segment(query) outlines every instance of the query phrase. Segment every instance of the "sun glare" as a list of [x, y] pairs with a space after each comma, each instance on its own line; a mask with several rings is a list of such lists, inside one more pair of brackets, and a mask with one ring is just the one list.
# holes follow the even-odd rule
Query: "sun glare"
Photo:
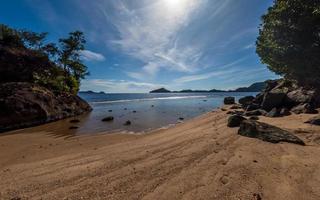
[[164, 0], [165, 5], [170, 9], [177, 10], [175, 9], [179, 9], [179, 7], [183, 6], [183, 5], [185, 1], [186, 0]]

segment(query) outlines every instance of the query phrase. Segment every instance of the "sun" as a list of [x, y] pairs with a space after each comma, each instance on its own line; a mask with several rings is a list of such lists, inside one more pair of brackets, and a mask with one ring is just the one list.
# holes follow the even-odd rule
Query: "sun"
[[178, 9], [184, 2], [184, 0], [164, 0], [164, 2], [168, 8], [173, 9]]

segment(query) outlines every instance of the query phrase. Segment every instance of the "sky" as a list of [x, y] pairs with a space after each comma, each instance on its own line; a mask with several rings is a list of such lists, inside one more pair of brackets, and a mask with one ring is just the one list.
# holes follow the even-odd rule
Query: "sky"
[[0, 22], [15, 28], [21, 28], [39, 32], [49, 32], [48, 41], [58, 41], [59, 38], [66, 37], [69, 32], [76, 30], [84, 32], [87, 41], [86, 49], [81, 55], [90, 72], [90, 76], [81, 82], [81, 90], [103, 91], [109, 93], [138, 93], [145, 92], [162, 87], [172, 90], [191, 89], [233, 89], [269, 79], [273, 79], [278, 77], [264, 66], [255, 52], [255, 42], [258, 35], [261, 17], [272, 4], [273, 0], [130, 0], [13, 0], [7, 1], [1, 0], [0, 13]]

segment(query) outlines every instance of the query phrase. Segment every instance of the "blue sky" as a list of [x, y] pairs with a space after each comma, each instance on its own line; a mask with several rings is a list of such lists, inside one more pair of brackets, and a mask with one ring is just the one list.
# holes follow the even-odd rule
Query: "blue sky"
[[48, 39], [56, 42], [58, 38], [66, 36], [69, 31], [80, 30], [85, 33], [87, 41], [87, 49], [83, 54], [83, 58], [91, 74], [82, 82], [81, 89], [86, 90], [113, 92], [145, 92], [161, 87], [165, 87], [172, 90], [189, 89], [230, 89], [249, 85], [254, 82], [278, 77], [259, 62], [259, 58], [255, 52], [255, 43], [261, 16], [272, 3], [272, 0], [131, 0], [93, 0], [89, 1], [79, 0], [12, 0], [2, 2], [0, 9], [0, 22], [16, 28], [24, 28], [39, 32], [50, 32]]

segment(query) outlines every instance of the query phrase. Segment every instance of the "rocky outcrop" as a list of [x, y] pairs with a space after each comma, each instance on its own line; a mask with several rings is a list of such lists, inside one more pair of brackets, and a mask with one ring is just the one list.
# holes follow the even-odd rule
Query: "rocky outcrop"
[[285, 142], [297, 144], [301, 145], [305, 145], [305, 143], [299, 138], [289, 132], [274, 126], [268, 124], [255, 121], [251, 120], [244, 120], [243, 122], [242, 120], [238, 134], [240, 135], [248, 137], [255, 138], [268, 142], [273, 143]]
[[76, 95], [66, 94], [55, 94], [49, 90], [43, 87], [41, 87], [35, 84], [20, 82], [15, 82], [11, 83], [4, 83], [0, 85], [0, 132], [21, 128], [33, 126], [70, 117], [82, 114], [92, 110], [89, 104]]
[[317, 89], [308, 89], [301, 87], [297, 85], [293, 82], [282, 79], [278, 80], [266, 81], [267, 86], [264, 91], [260, 93], [253, 99], [249, 97], [245, 97], [239, 100], [239, 103], [242, 104], [248, 116], [249, 116], [253, 113], [257, 113], [263, 110], [267, 112], [266, 116], [271, 117], [287, 116], [291, 114], [291, 112], [298, 114], [304, 113], [307, 114], [314, 114], [319, 112], [315, 109], [320, 107], [320, 91]]

